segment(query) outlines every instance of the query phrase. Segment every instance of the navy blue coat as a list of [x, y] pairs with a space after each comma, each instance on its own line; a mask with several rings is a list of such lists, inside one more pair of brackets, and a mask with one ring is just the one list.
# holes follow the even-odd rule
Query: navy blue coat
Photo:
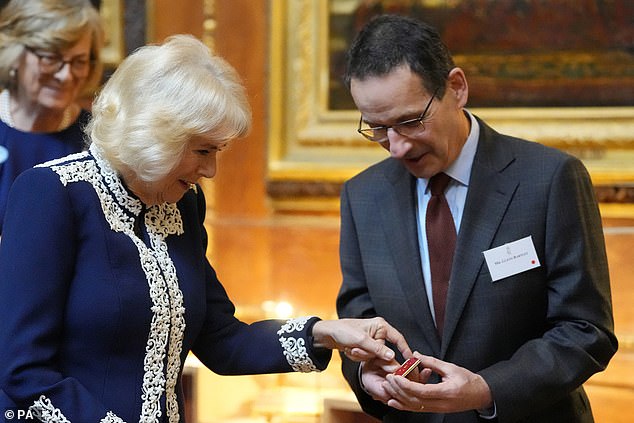
[[166, 421], [181, 423], [184, 419], [180, 378], [186, 356], [191, 351], [212, 371], [226, 375], [318, 370], [326, 367], [331, 356], [328, 350], [313, 350], [308, 339], [314, 318], [263, 321], [247, 325], [234, 317], [234, 307], [205, 256], [207, 239], [204, 227], [205, 201], [201, 190], [189, 190], [178, 203], [146, 207], [124, 187], [114, 171], [91, 148], [91, 153], [80, 153], [24, 172], [16, 181], [11, 191], [0, 249], [0, 382], [0, 398], [10, 399], [21, 408], [29, 407], [46, 422], [61, 416], [72, 422]]
[[12, 184], [18, 175], [24, 171], [38, 164], [84, 150], [86, 146], [82, 129], [89, 119], [89, 112], [83, 109], [77, 120], [67, 128], [61, 131], [48, 133], [35, 133], [25, 132], [15, 129], [0, 120], [0, 234], [2, 230], [2, 223], [6, 208], [9, 192]]

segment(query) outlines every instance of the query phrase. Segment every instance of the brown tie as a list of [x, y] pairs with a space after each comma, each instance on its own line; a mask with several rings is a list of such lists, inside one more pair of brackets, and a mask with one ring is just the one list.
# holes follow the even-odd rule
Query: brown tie
[[454, 223], [444, 192], [451, 178], [444, 173], [439, 173], [429, 180], [431, 194], [426, 213], [426, 231], [429, 254], [434, 308], [438, 333], [442, 335], [444, 321], [446, 300], [456, 240], [456, 232]]

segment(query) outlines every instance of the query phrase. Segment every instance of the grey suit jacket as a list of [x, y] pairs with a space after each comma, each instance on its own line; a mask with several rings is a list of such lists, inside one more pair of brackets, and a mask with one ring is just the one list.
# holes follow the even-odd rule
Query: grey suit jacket
[[[417, 235], [415, 178], [396, 160], [389, 158], [373, 166], [346, 182], [341, 195], [341, 229], [340, 252], [343, 281], [337, 300], [339, 317], [359, 317], [382, 316], [404, 334], [413, 350], [445, 360], [479, 373], [487, 381], [495, 400], [499, 422], [593, 422], [589, 404], [581, 385], [594, 373], [603, 370], [618, 347], [614, 333], [608, 270], [600, 217], [589, 175], [579, 160], [562, 152], [536, 143], [500, 135], [479, 120], [481, 128], [453, 262], [442, 342], [435, 330], [424, 287]], [[540, 261], [540, 267], [493, 282], [483, 256], [484, 251], [531, 235]], [[475, 411], [446, 415], [400, 412], [371, 399], [359, 386], [357, 365], [344, 358], [343, 372], [365, 411], [388, 422], [476, 422], [479, 418]]]

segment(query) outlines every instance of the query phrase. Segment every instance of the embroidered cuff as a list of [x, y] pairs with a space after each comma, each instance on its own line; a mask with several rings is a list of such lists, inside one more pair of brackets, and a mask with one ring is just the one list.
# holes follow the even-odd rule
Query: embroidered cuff
[[297, 372], [312, 372], [319, 371], [310, 357], [307, 348], [307, 338], [306, 326], [309, 321], [313, 324], [312, 320], [319, 320], [315, 317], [304, 317], [300, 318], [295, 318], [287, 320], [278, 331], [279, 341], [282, 347], [284, 355], [292, 369]]

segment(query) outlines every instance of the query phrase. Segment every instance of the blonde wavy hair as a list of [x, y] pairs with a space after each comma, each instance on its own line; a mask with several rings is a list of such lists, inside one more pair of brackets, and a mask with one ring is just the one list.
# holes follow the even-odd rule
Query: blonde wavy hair
[[166, 39], [162, 45], [148, 45], [140, 48], [126, 58], [106, 83], [93, 103], [91, 120], [85, 129], [90, 141], [98, 147], [104, 157], [116, 171], [122, 174], [132, 171], [138, 179], [148, 182], [157, 181], [173, 170], [178, 163], [190, 139], [201, 134], [216, 140], [229, 140], [246, 135], [251, 125], [251, 113], [245, 90], [237, 73], [225, 60], [212, 54], [202, 42], [189, 35], [176, 35]]
[[15, 68], [26, 48], [39, 49], [56, 52], [71, 48], [89, 30], [92, 36], [91, 57], [91, 70], [82, 89], [82, 94], [94, 92], [101, 82], [103, 66], [100, 56], [104, 40], [103, 28], [99, 13], [88, 0], [11, 0], [0, 12], [0, 88], [12, 88], [14, 81], [11, 75], [11, 69]]

